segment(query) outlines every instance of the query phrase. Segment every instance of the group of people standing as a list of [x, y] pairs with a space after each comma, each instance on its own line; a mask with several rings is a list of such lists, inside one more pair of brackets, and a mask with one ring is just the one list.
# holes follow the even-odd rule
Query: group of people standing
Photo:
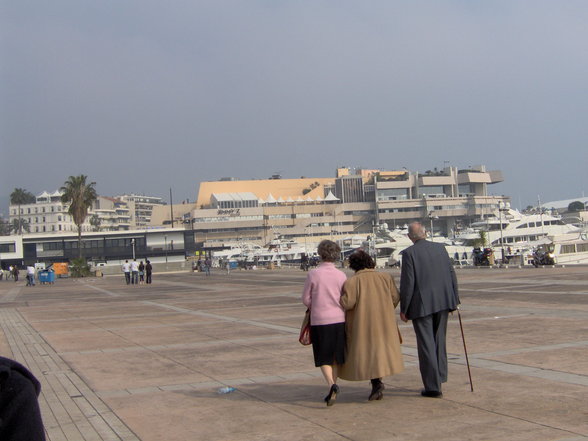
[[19, 278], [19, 273], [20, 271], [17, 265], [10, 265], [7, 270], [2, 270], [0, 267], [0, 280], [1, 280], [5, 277], [6, 280], [9, 280], [11, 278], [16, 282], [18, 282]]
[[310, 311], [310, 330], [315, 366], [320, 368], [330, 390], [324, 400], [328, 406], [333, 405], [340, 391], [337, 378], [353, 381], [370, 380], [372, 389], [367, 400], [379, 400], [383, 398], [384, 386], [383, 377], [399, 373], [404, 370], [401, 348], [402, 339], [394, 311], [400, 303], [400, 318], [405, 322], [411, 319], [416, 335], [420, 370], [424, 388], [420, 395], [427, 397], [441, 397], [442, 391], [441, 384], [447, 381], [447, 360], [445, 338], [449, 311], [456, 310], [459, 303], [457, 280], [451, 262], [443, 245], [425, 240], [426, 232], [422, 223], [414, 222], [409, 225], [409, 237], [414, 244], [402, 252], [403, 261], [399, 291], [391, 274], [375, 271], [375, 261], [364, 250], [357, 250], [349, 256], [349, 266], [356, 272], [350, 279], [334, 265], [340, 255], [340, 248], [336, 243], [326, 240], [321, 242], [317, 250], [321, 260], [318, 268], [309, 272], [301, 299]]
[[150, 284], [152, 283], [152, 265], [148, 259], [145, 264], [141, 260], [138, 264], [135, 258], [130, 264], [127, 259], [122, 265], [122, 270], [124, 274], [126, 283], [127, 285], [132, 284], [141, 284], [145, 283]]

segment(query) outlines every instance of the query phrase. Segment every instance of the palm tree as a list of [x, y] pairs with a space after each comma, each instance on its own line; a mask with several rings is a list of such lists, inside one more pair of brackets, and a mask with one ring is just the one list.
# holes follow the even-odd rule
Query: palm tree
[[28, 233], [30, 232], [30, 226], [26, 219], [22, 218], [23, 219], [13, 219], [11, 224], [10, 225], [10, 229], [17, 233], [21, 234], [21, 233], [23, 229]]
[[35, 202], [35, 196], [31, 193], [24, 189], [20, 188], [15, 188], [13, 192], [11, 193], [10, 198], [10, 204], [18, 206], [18, 224], [19, 228], [18, 230], [18, 234], [22, 234], [21, 209], [21, 205]]
[[80, 259], [82, 258], [81, 237], [82, 226], [88, 214], [88, 211], [97, 198], [97, 194], [94, 187], [97, 183], [93, 182], [87, 183], [87, 176], [83, 175], [77, 176], [70, 176], [60, 189], [63, 194], [61, 199], [64, 204], [69, 204], [68, 212], [72, 217], [78, 229], [78, 255]]

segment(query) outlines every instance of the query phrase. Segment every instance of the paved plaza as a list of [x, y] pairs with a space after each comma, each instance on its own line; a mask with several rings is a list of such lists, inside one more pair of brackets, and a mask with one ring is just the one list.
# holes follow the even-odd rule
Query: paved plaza
[[[368, 402], [369, 382], [340, 382], [341, 392], [335, 406], [327, 408], [322, 399], [328, 390], [318, 369], [313, 366], [312, 350], [296, 341], [304, 309], [299, 300], [306, 274], [296, 269], [215, 272], [209, 277], [199, 273], [154, 274], [153, 285], [127, 286], [121, 276], [80, 279], [58, 279], [55, 284], [26, 287], [24, 282], [0, 281], [0, 354], [26, 364], [42, 384], [40, 403], [49, 441], [166, 441], [207, 440], [248, 441], [349, 440], [358, 441], [397, 440], [588, 440], [588, 267], [558, 268], [459, 269], [461, 309], [475, 391], [471, 393], [457, 314], [451, 317], [448, 330], [449, 376], [442, 399], [421, 398], [421, 386], [414, 334], [410, 324], [401, 324], [406, 371], [396, 376], [384, 378], [386, 389], [383, 401]], [[216, 391], [225, 384], [237, 388], [233, 393], [220, 394]], [[398, 281], [400, 271], [391, 271]]]

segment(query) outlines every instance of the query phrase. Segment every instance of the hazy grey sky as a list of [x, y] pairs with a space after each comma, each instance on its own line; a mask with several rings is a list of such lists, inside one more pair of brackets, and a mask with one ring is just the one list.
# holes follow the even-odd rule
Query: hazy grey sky
[[450, 164], [461, 168], [482, 163], [504, 172], [505, 182], [490, 188], [494, 193], [511, 195], [515, 206], [535, 203], [538, 195], [544, 200], [575, 198], [588, 190], [588, 43], [588, 2], [581, 0], [430, 1], [268, 0], [231, 1], [161, 0], [0, 0], [0, 90], [1, 200], [5, 201], [14, 187], [23, 187], [34, 193], [58, 189], [69, 175], [87, 174], [103, 195], [136, 192], [167, 197], [172, 186], [175, 201], [195, 198], [199, 181], [222, 177], [265, 178], [278, 171], [284, 178], [332, 176], [337, 165], [371, 168], [425, 170]]

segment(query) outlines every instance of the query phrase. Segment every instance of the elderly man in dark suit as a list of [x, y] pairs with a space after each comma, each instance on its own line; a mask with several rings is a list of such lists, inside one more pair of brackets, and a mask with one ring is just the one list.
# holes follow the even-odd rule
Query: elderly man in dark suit
[[426, 232], [421, 222], [414, 222], [409, 225], [408, 236], [414, 244], [402, 252], [402, 265], [400, 287], [400, 317], [405, 322], [412, 320], [416, 336], [421, 376], [425, 388], [421, 391], [421, 395], [427, 397], [442, 397], [441, 384], [447, 381], [446, 331], [449, 312], [457, 309], [459, 302], [457, 281], [454, 270], [446, 250], [442, 244], [425, 240]]

